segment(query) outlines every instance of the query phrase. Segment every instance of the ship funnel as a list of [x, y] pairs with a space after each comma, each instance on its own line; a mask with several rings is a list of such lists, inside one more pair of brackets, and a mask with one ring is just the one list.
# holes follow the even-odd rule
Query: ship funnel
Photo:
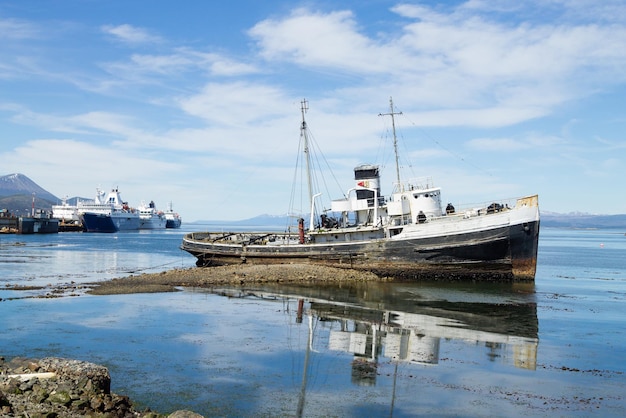
[[376, 195], [380, 197], [380, 179], [379, 166], [374, 165], [364, 164], [354, 168], [354, 172], [356, 187], [356, 192], [357, 200], [367, 200], [371, 199], [372, 203], [375, 196], [374, 190], [376, 190]]

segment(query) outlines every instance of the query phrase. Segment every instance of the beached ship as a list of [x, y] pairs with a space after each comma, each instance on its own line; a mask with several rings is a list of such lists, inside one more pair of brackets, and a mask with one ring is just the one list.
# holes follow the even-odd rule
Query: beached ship
[[152, 201], [147, 205], [142, 201], [141, 205], [137, 209], [139, 213], [140, 222], [139, 229], [165, 229], [167, 221], [165, 216], [163, 212], [157, 210], [154, 201]]
[[166, 221], [166, 228], [170, 228], [175, 229], [180, 228], [182, 223], [182, 219], [180, 215], [176, 211], [175, 213], [172, 206], [172, 202], [169, 202], [168, 206], [164, 214]]
[[[483, 205], [455, 208], [450, 204], [443, 208], [440, 188], [434, 186], [430, 179], [405, 182], [400, 181], [397, 146], [394, 117], [396, 113], [390, 99], [390, 112], [385, 114], [392, 118], [394, 148], [396, 157], [397, 182], [390, 196], [386, 198], [381, 194], [379, 165], [360, 165], [354, 169], [354, 185], [343, 199], [331, 201], [331, 215], [316, 215], [316, 199], [319, 195], [309, 186], [310, 210], [307, 228], [303, 216], [299, 218], [298, 227], [281, 233], [271, 232], [192, 232], [183, 237], [181, 248], [195, 256], [199, 266], [245, 263], [267, 264], [280, 263], [310, 263], [372, 271], [378, 275], [411, 280], [428, 279], [447, 280], [534, 281], [540, 221], [537, 194], [504, 201], [492, 201]], [[306, 119], [306, 101], [302, 103], [301, 139], [304, 143], [305, 158], [310, 159]]]
[[111, 190], [106, 197], [102, 190], [97, 189], [96, 198], [93, 202], [79, 202], [77, 206], [78, 214], [84, 229], [87, 232], [96, 232], [111, 233], [119, 231], [132, 230], [139, 230], [140, 222], [139, 212], [133, 208], [129, 207], [128, 203], [123, 201], [117, 188]]

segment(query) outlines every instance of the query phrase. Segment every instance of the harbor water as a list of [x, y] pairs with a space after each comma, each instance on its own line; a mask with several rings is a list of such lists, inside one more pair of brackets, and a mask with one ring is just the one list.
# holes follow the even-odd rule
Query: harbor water
[[542, 228], [535, 285], [400, 283], [373, 283], [337, 286], [251, 286], [246, 288], [186, 289], [171, 293], [96, 296], [83, 293], [81, 284], [141, 273], [194, 266], [195, 259], [178, 248], [185, 230], [204, 230], [205, 226], [187, 224], [186, 229], [105, 234], [62, 233], [51, 235], [0, 235], [0, 356], [40, 358], [50, 356], [78, 359], [105, 365], [111, 373], [113, 393], [130, 396], [138, 409], [147, 408], [163, 413], [185, 408], [209, 416], [405, 417], [416, 416], [465, 417], [626, 416], [626, 231]]

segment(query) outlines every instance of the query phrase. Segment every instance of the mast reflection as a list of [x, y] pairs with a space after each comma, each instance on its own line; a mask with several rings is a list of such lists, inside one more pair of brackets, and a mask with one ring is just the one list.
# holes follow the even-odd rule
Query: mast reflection
[[353, 385], [372, 387], [377, 385], [377, 379], [389, 378], [387, 373], [378, 370], [393, 365], [390, 417], [394, 414], [398, 365], [437, 366], [442, 359], [441, 352], [447, 353], [444, 358], [455, 357], [454, 350], [466, 361], [465, 354], [483, 350], [488, 362], [494, 361], [520, 368], [534, 370], [537, 364], [538, 324], [534, 287], [502, 286], [487, 286], [439, 285], [395, 283], [364, 283], [360, 284], [302, 285], [260, 285], [254, 288], [231, 288], [211, 289], [213, 293], [240, 298], [256, 298], [283, 301], [283, 312], [287, 314], [292, 325], [308, 327], [296, 416], [300, 417], [304, 414], [310, 375], [320, 375], [319, 369], [313, 373], [309, 370], [311, 358], [315, 352], [318, 359], [323, 351], [348, 353], [353, 357], [350, 366], [350, 380]]
[[[375, 385], [377, 365], [381, 356], [393, 361], [427, 365], [435, 365], [439, 363], [441, 346], [453, 341], [461, 341], [474, 345], [483, 345], [491, 362], [497, 358], [511, 359], [514, 367], [535, 370], [537, 362], [538, 338], [510, 335], [471, 328], [471, 325], [458, 320], [427, 315], [393, 311], [363, 311], [358, 308], [343, 306], [341, 315], [337, 311], [337, 306], [325, 303], [310, 302], [310, 310], [321, 319], [328, 321], [337, 321], [341, 326], [329, 331], [329, 349], [353, 354], [352, 371], [353, 383], [361, 385]], [[364, 319], [365, 315], [371, 318]]]
[[353, 354], [353, 382], [362, 385], [375, 384], [377, 363], [381, 357], [394, 361], [436, 366], [440, 360], [441, 346], [458, 342], [484, 347], [487, 358], [491, 361], [498, 359], [519, 368], [534, 370], [537, 364], [538, 324], [534, 288], [526, 286], [469, 287], [392, 283], [366, 283], [368, 284], [314, 286], [296, 285], [264, 286], [256, 289], [236, 290], [239, 294], [275, 298], [289, 298], [299, 301], [296, 322], [302, 322], [303, 312], [307, 310], [320, 321], [337, 323], [329, 330], [328, 349]]

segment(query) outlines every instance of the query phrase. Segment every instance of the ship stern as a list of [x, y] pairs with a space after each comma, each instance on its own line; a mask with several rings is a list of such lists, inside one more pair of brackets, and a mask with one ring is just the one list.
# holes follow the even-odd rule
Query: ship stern
[[540, 225], [540, 221], [538, 201], [538, 195], [518, 199], [515, 208], [515, 216], [511, 221], [509, 236], [512, 272], [514, 281], [523, 282], [531, 282], [535, 280]]

